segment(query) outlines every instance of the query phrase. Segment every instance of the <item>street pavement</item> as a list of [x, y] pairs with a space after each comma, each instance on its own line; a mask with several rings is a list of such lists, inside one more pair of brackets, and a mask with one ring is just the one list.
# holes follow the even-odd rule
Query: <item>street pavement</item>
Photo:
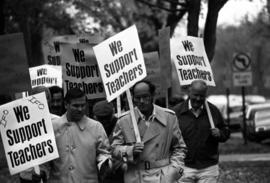
[[[259, 153], [257, 154], [236, 154], [220, 155], [219, 158], [220, 162], [236, 162], [253, 161], [270, 161], [270, 153]], [[231, 137], [238, 138], [242, 138], [242, 133], [238, 132], [240, 133], [233, 133], [232, 132]], [[268, 141], [267, 143], [269, 143]]]
[[224, 155], [220, 155], [219, 159], [220, 161], [221, 162], [239, 161], [237, 162], [245, 161], [270, 161], [270, 153], [261, 153], [259, 154], [238, 154]]

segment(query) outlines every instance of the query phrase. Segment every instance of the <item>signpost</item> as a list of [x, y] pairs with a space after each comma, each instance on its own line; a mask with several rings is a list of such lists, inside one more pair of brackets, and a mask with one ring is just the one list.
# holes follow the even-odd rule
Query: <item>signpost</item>
[[[174, 63], [178, 76], [181, 86], [190, 85], [193, 81], [198, 80], [202, 80], [209, 86], [215, 86], [214, 78], [213, 75], [210, 63], [206, 54], [202, 38], [190, 37], [192, 36], [182, 37], [183, 38], [173, 41], [172, 39], [170, 43], [171, 47], [171, 57]], [[206, 107], [209, 120], [211, 128], [215, 128], [211, 112], [208, 105], [207, 101], [205, 101], [205, 107]]]
[[61, 52], [61, 61], [63, 73], [63, 85], [64, 95], [69, 90], [74, 87], [78, 87], [83, 90], [89, 100], [92, 99], [103, 98], [105, 97], [105, 93], [97, 62], [94, 53], [92, 45], [81, 44], [65, 44], [61, 46], [62, 51]]
[[103, 83], [105, 90], [107, 101], [109, 102], [117, 97], [126, 91], [130, 109], [133, 124], [136, 140], [137, 142], [141, 142], [141, 140], [137, 124], [135, 117], [131, 96], [129, 89], [137, 82], [145, 78], [147, 75], [144, 59], [140, 43], [136, 26], [134, 25], [121, 32], [97, 45], [93, 47], [94, 52], [97, 59], [98, 64]]
[[252, 84], [252, 79], [251, 64], [251, 60], [249, 56], [247, 54], [243, 53], [238, 53], [234, 56], [232, 65], [233, 67], [233, 84], [235, 87], [242, 86], [240, 87], [251, 86]]
[[249, 56], [245, 53], [240, 53], [242, 52], [235, 54], [232, 65], [233, 69], [233, 85], [236, 87], [241, 87], [242, 97], [242, 103], [243, 123], [243, 127], [242, 131], [244, 140], [244, 144], [247, 144], [246, 131], [246, 121], [245, 114], [246, 110], [245, 105], [245, 87], [247, 86], [251, 86], [252, 84], [252, 77], [251, 64], [251, 60]]
[[0, 124], [0, 128], [2, 140], [9, 169], [11, 175], [18, 173], [27, 169], [44, 163], [50, 161], [59, 157], [57, 148], [52, 124], [46, 98], [45, 93], [38, 94], [23, 98], [0, 106], [0, 111], [1, 117]]
[[52, 86], [60, 86], [58, 87], [62, 88], [62, 70], [61, 66], [49, 65], [45, 64], [45, 65], [38, 66], [29, 68], [29, 71], [31, 80], [31, 84], [32, 88], [39, 86], [51, 87]]

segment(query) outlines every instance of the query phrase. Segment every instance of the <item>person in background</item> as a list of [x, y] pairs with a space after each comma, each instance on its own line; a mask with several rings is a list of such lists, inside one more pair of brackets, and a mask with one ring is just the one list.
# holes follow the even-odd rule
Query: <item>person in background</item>
[[63, 115], [65, 110], [64, 107], [63, 95], [63, 91], [62, 88], [61, 88], [57, 86], [51, 86], [53, 87], [49, 87], [49, 88], [51, 95], [51, 113], [55, 114], [59, 116]]
[[77, 183], [81, 182], [94, 183], [98, 183], [98, 173], [102, 177], [105, 172], [111, 169], [111, 160], [109, 140], [103, 127], [98, 121], [89, 118], [85, 115], [86, 109], [86, 95], [78, 88], [73, 88], [68, 90], [64, 99], [66, 113], [53, 123], [54, 131], [59, 154], [59, 158], [52, 161], [53, 165], [53, 168], [51, 172], [49, 182], [62, 183]]
[[227, 125], [224, 121], [221, 114], [216, 106], [208, 102], [209, 107], [212, 114], [213, 119], [215, 127], [211, 128], [206, 109], [205, 104], [206, 97], [207, 93], [207, 86], [205, 82], [201, 80], [194, 80], [191, 84], [188, 90], [188, 94], [189, 98], [185, 101], [175, 106], [174, 110], [177, 116], [179, 121], [179, 125], [182, 132], [183, 137], [188, 149], [187, 155], [185, 161], [184, 175], [179, 182], [186, 183], [200, 183], [205, 182], [210, 183], [214, 183], [218, 182], [219, 172], [218, 159], [219, 157], [218, 146], [220, 142], [225, 142], [229, 138], [230, 132]]
[[[50, 166], [50, 161], [39, 166], [40, 168], [40, 175], [36, 174], [33, 167], [21, 172], [19, 176], [20, 178], [20, 182], [23, 183], [40, 183], [42, 178], [43, 183], [46, 183], [49, 176]], [[49, 109], [50, 111], [51, 107], [51, 95], [49, 89], [43, 86], [39, 86], [37, 87], [36, 87], [31, 90], [30, 89], [29, 95], [34, 95], [40, 93], [45, 92], [46, 97]], [[56, 115], [51, 113], [51, 117], [52, 123], [60, 117]]]
[[105, 130], [108, 137], [110, 137], [110, 136], [117, 121], [117, 119], [114, 115], [114, 109], [112, 104], [107, 102], [105, 99], [94, 104], [93, 108], [93, 112], [94, 118], [102, 124]]
[[115, 158], [121, 159], [126, 156], [127, 162], [127, 168], [124, 174], [124, 179], [125, 183], [175, 183], [182, 175], [186, 146], [183, 140], [178, 124], [177, 118], [174, 112], [168, 109], [160, 107], [152, 103], [154, 102], [155, 86], [151, 83], [147, 81], [140, 81], [134, 85], [132, 92], [134, 105], [137, 106], [134, 110], [142, 142], [136, 142], [133, 125], [131, 119], [131, 115], [129, 111], [121, 116], [116, 124], [113, 134], [112, 147], [112, 153]]
[[[114, 115], [114, 111], [113, 106], [112, 104], [107, 102], [106, 100], [104, 100], [97, 102], [93, 107], [93, 112], [94, 118], [102, 124], [111, 143], [112, 137], [112, 132], [114, 128], [117, 121], [117, 119]], [[113, 166], [112, 171], [107, 173], [106, 177], [102, 177], [101, 179], [102, 183], [123, 183], [123, 170], [121, 169], [121, 165], [122, 165], [121, 161], [114, 160], [113, 162]]]

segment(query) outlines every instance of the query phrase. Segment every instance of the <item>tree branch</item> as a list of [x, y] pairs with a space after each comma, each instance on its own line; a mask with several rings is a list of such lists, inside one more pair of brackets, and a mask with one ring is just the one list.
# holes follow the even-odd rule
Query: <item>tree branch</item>
[[218, 16], [218, 14], [220, 10], [225, 4], [228, 0], [218, 0], [220, 1], [212, 0], [208, 0], [208, 9], [207, 16], [205, 24], [204, 37], [204, 43], [207, 56], [208, 56], [209, 62], [211, 62], [214, 56], [215, 51], [216, 39], [216, 31]]
[[177, 0], [163, 0], [175, 5], [179, 5], [185, 7], [187, 7], [187, 3], [185, 2], [180, 2]]
[[170, 36], [172, 36], [177, 25], [179, 21], [180, 21], [187, 11], [188, 10], [184, 10], [182, 11], [181, 11], [177, 14], [172, 14], [174, 13], [169, 14], [167, 18], [167, 22], [166, 26], [170, 26]]
[[178, 9], [172, 10], [168, 8], [166, 8], [162, 6], [155, 4], [150, 3], [143, 0], [135, 0], [137, 1], [147, 5], [151, 7], [155, 7], [160, 9], [163, 10], [170, 12], [176, 12], [184, 10], [182, 9]]

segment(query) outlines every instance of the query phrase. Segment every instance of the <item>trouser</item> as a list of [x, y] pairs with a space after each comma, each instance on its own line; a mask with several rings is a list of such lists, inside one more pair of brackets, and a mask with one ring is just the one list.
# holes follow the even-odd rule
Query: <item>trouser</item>
[[218, 165], [214, 165], [203, 169], [196, 169], [188, 167], [184, 167], [184, 174], [180, 180], [177, 182], [182, 183], [216, 183], [218, 182], [219, 174], [219, 167]]

